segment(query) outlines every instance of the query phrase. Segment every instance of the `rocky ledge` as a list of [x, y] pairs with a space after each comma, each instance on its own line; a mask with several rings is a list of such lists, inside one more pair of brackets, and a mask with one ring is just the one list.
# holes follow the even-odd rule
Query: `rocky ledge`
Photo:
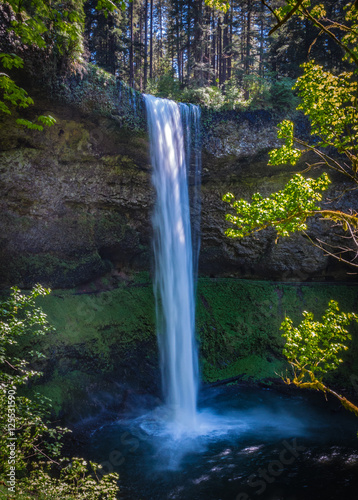
[[[36, 282], [55, 287], [72, 287], [106, 274], [132, 270], [149, 270], [151, 266], [151, 214], [154, 201], [146, 131], [122, 125], [132, 120], [124, 119], [120, 106], [107, 113], [91, 113], [74, 104], [38, 99], [36, 108], [31, 113], [51, 113], [57, 120], [54, 126], [41, 132], [25, 130], [14, 125], [14, 117], [2, 117], [0, 124], [0, 187], [1, 205], [0, 222], [2, 229], [0, 237], [0, 286], [5, 287], [15, 284], [28, 288]], [[257, 190], [264, 195], [281, 188], [294, 172], [304, 169], [304, 163], [297, 167], [267, 167], [268, 150], [277, 145], [275, 121], [268, 112], [215, 115], [215, 120], [205, 118], [203, 137], [202, 231], [200, 273], [209, 276], [229, 276], [259, 279], [288, 280], [346, 280], [346, 269], [316, 248], [302, 235], [281, 239], [276, 245], [273, 231], [266, 231], [244, 240], [229, 240], [224, 233], [226, 228], [225, 213], [229, 207], [221, 199], [228, 190], [247, 199]], [[309, 227], [309, 237], [329, 238], [333, 243], [337, 235], [326, 221], [314, 220]], [[352, 193], [340, 197], [335, 207], [352, 207]], [[346, 188], [338, 177], [329, 197], [334, 198]], [[318, 176], [321, 172], [315, 169], [311, 175]]]

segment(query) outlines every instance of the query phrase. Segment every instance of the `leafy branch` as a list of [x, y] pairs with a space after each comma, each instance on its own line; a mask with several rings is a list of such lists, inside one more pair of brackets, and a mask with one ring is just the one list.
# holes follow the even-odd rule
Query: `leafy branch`
[[235, 211], [237, 215], [227, 214], [225, 219], [237, 227], [226, 230], [225, 234], [232, 238], [242, 238], [254, 233], [273, 226], [277, 232], [277, 238], [281, 236], [287, 236], [291, 233], [307, 229], [306, 221], [308, 217], [312, 216], [320, 212], [320, 208], [316, 203], [322, 199], [322, 192], [328, 188], [330, 181], [327, 174], [323, 173], [318, 179], [306, 179], [300, 174], [296, 174], [286, 185], [283, 190], [273, 193], [268, 197], [264, 198], [258, 193], [254, 194], [250, 203], [243, 200], [235, 200], [233, 193], [227, 193], [223, 198]]
[[[0, 454], [4, 457], [8, 456], [9, 435], [16, 435], [16, 446], [17, 494], [25, 499], [42, 498], [42, 494], [46, 491], [46, 498], [61, 498], [65, 500], [79, 499], [84, 500], [116, 500], [118, 491], [118, 474], [108, 474], [99, 479], [97, 472], [100, 466], [77, 457], [69, 459], [61, 455], [62, 445], [61, 439], [69, 430], [58, 426], [54, 428], [50, 423], [51, 403], [47, 398], [37, 395], [27, 398], [16, 391], [41, 373], [30, 368], [30, 360], [19, 359], [16, 354], [16, 346], [19, 338], [25, 336], [36, 336], [48, 334], [54, 331], [41, 308], [36, 306], [36, 298], [48, 295], [50, 291], [37, 284], [29, 294], [22, 294], [18, 287], [13, 287], [10, 297], [0, 303], [0, 360], [1, 364], [0, 377], [0, 424], [3, 431], [0, 437]], [[0, 483], [7, 491], [11, 461], [3, 460], [0, 465]], [[7, 418], [8, 412], [8, 388], [17, 393], [14, 397], [15, 411], [12, 415], [15, 430], [9, 427]], [[38, 358], [43, 356], [36, 352], [31, 354]]]
[[323, 383], [323, 376], [328, 372], [337, 369], [342, 362], [341, 353], [347, 350], [346, 342], [352, 339], [346, 327], [353, 321], [358, 321], [358, 314], [340, 312], [337, 301], [330, 300], [321, 322], [315, 321], [312, 313], [304, 311], [302, 322], [295, 328], [291, 319], [287, 316], [279, 328], [284, 332], [282, 336], [287, 340], [283, 352], [292, 368], [292, 378], [281, 376], [286, 384], [293, 384], [299, 387], [317, 390], [331, 394], [338, 399], [344, 407], [358, 416], [358, 407]]

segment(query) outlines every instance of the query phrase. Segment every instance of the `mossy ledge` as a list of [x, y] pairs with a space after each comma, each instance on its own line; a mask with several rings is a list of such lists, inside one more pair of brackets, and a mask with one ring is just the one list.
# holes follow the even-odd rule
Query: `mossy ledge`
[[[32, 347], [46, 355], [46, 360], [38, 364], [45, 375], [29, 390], [43, 393], [52, 399], [54, 412], [72, 423], [96, 415], [104, 409], [124, 409], [132, 392], [160, 396], [160, 375], [155, 328], [155, 312], [152, 285], [148, 273], [139, 273], [133, 276], [120, 278], [114, 289], [111, 280], [98, 281], [90, 286], [67, 290], [57, 290], [40, 302], [57, 332], [30, 342]], [[355, 286], [339, 285], [259, 282], [226, 278], [200, 278], [197, 291], [197, 341], [199, 346], [202, 383], [210, 383], [235, 377], [267, 384], [278, 382], [281, 374], [288, 368], [282, 356], [283, 341], [278, 327], [286, 314], [298, 323], [303, 310], [311, 310], [319, 319], [331, 298], [336, 299], [344, 311], [357, 310], [358, 299]], [[351, 389], [350, 375], [358, 372], [358, 328], [352, 326], [353, 340], [340, 370], [332, 374], [330, 382], [336, 386]], [[26, 342], [20, 346], [24, 356], [30, 345]]]

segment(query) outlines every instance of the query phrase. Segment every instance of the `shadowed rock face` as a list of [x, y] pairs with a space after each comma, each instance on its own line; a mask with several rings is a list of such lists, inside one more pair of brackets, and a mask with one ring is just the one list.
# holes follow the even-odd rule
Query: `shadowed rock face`
[[56, 125], [42, 132], [25, 131], [14, 128], [10, 122], [3, 122], [1, 128], [1, 223], [2, 231], [0, 236], [1, 282], [7, 284], [15, 282], [27, 287], [37, 281], [56, 287], [67, 287], [88, 281], [102, 275], [111, 268], [113, 262], [120, 267], [147, 268], [149, 264], [149, 246], [151, 228], [149, 212], [153, 201], [150, 179], [146, 140], [143, 134], [132, 134], [119, 128], [114, 120], [103, 118], [85, 118], [68, 109], [64, 110], [59, 108], [49, 110], [57, 119]]
[[[111, 272], [150, 269], [151, 255], [151, 214], [155, 196], [151, 184], [147, 136], [144, 132], [135, 132], [119, 127], [117, 116], [82, 115], [72, 107], [46, 103], [36, 111], [50, 113], [58, 119], [56, 125], [42, 132], [23, 130], [15, 127], [13, 118], [2, 118], [0, 125], [0, 207], [0, 284], [4, 287], [15, 284], [28, 287], [37, 282], [54, 287], [72, 287]], [[267, 167], [267, 150], [276, 145], [274, 120], [263, 120], [251, 113], [249, 117], [243, 113], [242, 119], [217, 121], [203, 133], [202, 240], [200, 271], [204, 275], [284, 280], [331, 279], [346, 279], [346, 270], [328, 259], [302, 235], [280, 240], [276, 245], [274, 231], [266, 231], [244, 240], [230, 240], [224, 234], [227, 224], [224, 217], [228, 207], [221, 197], [228, 191], [247, 199], [258, 190], [264, 195], [283, 187], [294, 171], [294, 167]], [[311, 223], [310, 235], [336, 237], [328, 223], [316, 220]], [[354, 206], [349, 194], [339, 200], [339, 208]], [[334, 190], [336, 194], [345, 186], [337, 184]], [[313, 171], [312, 176], [320, 175], [320, 171]]]
[[[318, 159], [305, 154], [299, 165], [268, 166], [268, 150], [280, 145], [276, 137], [275, 120], [258, 115], [256, 123], [252, 114], [243, 113], [241, 122], [239, 117], [232, 120], [218, 122], [208, 130], [204, 138], [202, 201], [202, 233], [201, 272], [213, 276], [231, 276], [258, 279], [268, 279], [288, 281], [325, 280], [347, 280], [350, 268], [327, 256], [309, 241], [318, 239], [329, 243], [334, 247], [341, 242], [342, 230], [326, 220], [314, 218], [309, 221], [307, 235], [295, 234], [287, 238], [280, 238], [276, 243], [276, 235], [273, 229], [262, 231], [244, 239], [228, 239], [224, 233], [231, 225], [225, 221], [225, 214], [230, 211], [230, 206], [222, 201], [223, 194], [230, 192], [238, 198], [249, 200], [254, 193], [259, 192], [264, 196], [269, 196], [272, 192], [282, 189], [293, 175], [307, 169], [307, 162], [315, 163]], [[351, 189], [352, 185], [341, 175], [328, 172], [333, 183], [326, 196], [326, 201], [321, 202], [322, 208], [333, 208], [348, 211], [356, 205], [355, 194]], [[303, 138], [308, 138], [309, 132], [302, 121], [298, 121], [297, 128]], [[316, 178], [325, 171], [315, 167], [306, 175]]]

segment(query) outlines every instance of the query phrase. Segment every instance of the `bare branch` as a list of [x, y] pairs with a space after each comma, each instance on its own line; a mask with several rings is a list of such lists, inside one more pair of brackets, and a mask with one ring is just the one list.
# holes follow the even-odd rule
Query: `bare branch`
[[303, 0], [298, 0], [297, 4], [285, 15], [283, 19], [279, 21], [275, 27], [270, 30], [269, 35], [271, 35], [284, 24], [291, 18], [301, 5], [303, 2]]
[[265, 0], [261, 0], [262, 4], [273, 14], [277, 21], [278, 22], [280, 22], [280, 20], [278, 16], [276, 15], [275, 11]]

